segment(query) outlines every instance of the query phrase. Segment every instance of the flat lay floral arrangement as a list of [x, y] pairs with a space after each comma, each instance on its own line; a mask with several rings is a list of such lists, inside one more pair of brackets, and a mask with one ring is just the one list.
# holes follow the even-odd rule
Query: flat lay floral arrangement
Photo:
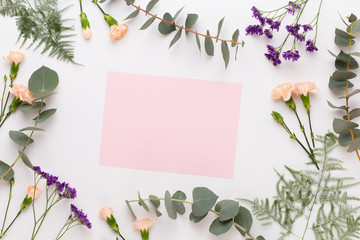
[[[285, 103], [294, 115], [288, 116], [275, 110], [268, 110], [270, 115], [283, 131], [276, 137], [289, 137], [292, 142], [299, 146], [299, 152], [305, 160], [303, 169], [294, 169], [286, 165], [281, 169], [274, 169], [277, 179], [274, 196], [263, 199], [255, 197], [249, 200], [235, 195], [233, 199], [223, 199], [207, 187], [195, 187], [190, 195], [180, 190], [172, 193], [166, 189], [161, 197], [152, 193], [143, 198], [139, 191], [136, 199], [129, 199], [119, 205], [126, 206], [133, 219], [128, 219], [143, 240], [150, 239], [151, 227], [157, 223], [157, 219], [165, 215], [173, 221], [189, 211], [188, 218], [195, 225], [205, 219], [212, 219], [208, 229], [211, 234], [220, 236], [233, 229], [239, 233], [239, 239], [265, 240], [265, 235], [261, 231], [261, 225], [254, 231], [254, 224], [277, 225], [280, 230], [277, 236], [268, 236], [266, 239], [319, 239], [360, 239], [360, 198], [353, 194], [352, 189], [360, 184], [343, 166], [343, 161], [333, 156], [333, 150], [340, 147], [359, 158], [360, 132], [356, 118], [360, 116], [360, 108], [353, 107], [357, 101], [351, 101], [360, 91], [356, 86], [356, 70], [359, 66], [356, 60], [360, 55], [355, 45], [357, 36], [360, 32], [360, 22], [354, 13], [341, 18], [345, 27], [335, 29], [334, 42], [340, 48], [329, 51], [329, 58], [335, 57], [334, 71], [328, 81], [329, 89], [334, 93], [333, 98], [327, 100], [329, 107], [337, 110], [332, 127], [327, 133], [320, 133], [313, 129], [313, 113], [317, 111], [317, 106], [311, 106], [311, 97], [319, 91], [315, 83], [309, 81], [281, 83], [268, 92], [274, 100]], [[55, 115], [57, 109], [48, 106], [46, 101], [57, 96], [55, 91], [59, 83], [58, 73], [53, 69], [33, 63], [34, 71], [28, 78], [28, 86], [17, 83], [17, 76], [21, 69], [26, 57], [22, 51], [11, 51], [3, 58], [8, 64], [8, 70], [0, 69], [3, 73], [1, 89], [0, 130], [2, 136], [7, 136], [18, 148], [17, 158], [0, 161], [0, 183], [9, 186], [8, 202], [0, 203], [5, 212], [0, 223], [0, 239], [12, 239], [8, 229], [16, 228], [18, 220], [25, 214], [33, 214], [32, 231], [26, 238], [37, 239], [50, 236], [42, 227], [49, 214], [64, 205], [68, 207], [69, 215], [58, 224], [58, 232], [50, 234], [55, 239], [62, 239], [74, 227], [82, 225], [84, 231], [94, 229], [87, 213], [96, 212], [107, 223], [96, 227], [111, 231], [116, 239], [129, 239], [123, 232], [124, 226], [119, 225], [117, 219], [124, 217], [118, 211], [118, 206], [100, 206], [96, 209], [82, 209], [70, 202], [76, 198], [86, 202], [68, 182], [62, 181], [49, 170], [42, 169], [40, 160], [30, 159], [25, 152], [30, 148], [37, 148], [35, 140], [36, 134], [45, 131], [40, 125]], [[138, 29], [145, 30], [157, 22], [157, 30], [164, 35], [173, 35], [168, 47], [173, 47], [181, 38], [193, 36], [196, 49], [210, 56], [215, 55], [215, 48], [218, 44], [227, 69], [232, 55], [235, 60], [239, 54], [239, 47], [246, 47], [245, 38], [249, 41], [252, 37], [264, 38], [266, 45], [264, 56], [274, 66], [279, 66], [284, 60], [295, 62], [300, 59], [300, 48], [313, 55], [321, 48], [317, 43], [323, 0], [316, 1], [319, 6], [314, 16], [304, 22], [302, 17], [307, 13], [309, 0], [299, 0], [287, 2], [273, 10], [262, 10], [257, 5], [249, 9], [256, 24], [251, 23], [244, 29], [234, 29], [232, 36], [222, 36], [221, 31], [226, 18], [219, 19], [216, 35], [207, 30], [203, 34], [196, 29], [196, 23], [201, 20], [197, 13], [186, 13], [185, 22], [178, 22], [178, 17], [184, 12], [184, 6], [174, 14], [154, 12], [160, 0], [150, 0], [144, 9], [133, 0], [126, 0], [122, 3], [132, 10], [124, 20], [114, 19], [111, 7], [107, 9], [105, 1], [92, 0], [91, 6], [98, 9], [99, 18], [103, 18], [109, 28], [109, 38], [115, 43], [119, 43], [131, 29], [126, 23], [144, 13], [146, 20]], [[15, 18], [21, 45], [71, 64], [80, 65], [75, 59], [73, 43], [74, 29], [61, 14], [68, 9], [58, 9], [57, 0], [36, 0], [32, 2], [17, 0], [0, 0], [0, 15]], [[21, 164], [34, 174], [28, 186], [24, 186], [24, 200], [18, 203], [12, 201], [13, 187], [18, 177], [13, 166]], [[90, 41], [96, 32], [91, 23], [94, 19], [89, 18], [82, 0], [77, 1], [80, 10], [78, 22], [85, 40]], [[5, 133], [2, 128], [12, 119], [17, 111], [22, 113], [21, 117], [29, 121], [29, 125]], [[278, 45], [272, 43], [280, 31], [286, 31], [285, 37]], [[142, 211], [148, 218], [140, 218], [134, 213]], [[298, 127], [290, 126], [290, 119], [296, 120]], [[9, 209], [17, 209], [17, 215], [9, 215]], [[44, 198], [44, 206], [37, 203], [39, 198]]]

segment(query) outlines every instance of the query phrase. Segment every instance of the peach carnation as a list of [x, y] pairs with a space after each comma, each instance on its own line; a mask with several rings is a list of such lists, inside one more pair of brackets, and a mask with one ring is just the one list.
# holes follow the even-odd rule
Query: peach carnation
[[90, 40], [92, 37], [92, 32], [90, 28], [87, 28], [82, 30], [83, 31], [83, 35], [86, 40]]
[[106, 206], [102, 207], [99, 211], [100, 218], [101, 217], [105, 219], [110, 218], [113, 213], [113, 209], [112, 208], [108, 206]]
[[153, 220], [152, 220], [148, 218], [144, 219], [136, 220], [133, 224], [134, 228], [140, 231], [148, 230], [152, 225], [153, 224]]
[[23, 102], [27, 103], [28, 104], [32, 104], [32, 102], [34, 98], [34, 96], [26, 86], [21, 84], [14, 84], [13, 87], [8, 90]]
[[27, 197], [32, 199], [36, 199], [41, 193], [41, 189], [40, 189], [36, 187], [36, 191], [35, 188], [35, 186], [31, 185], [29, 185], [28, 188], [27, 193]]
[[3, 58], [8, 61], [12, 63], [15, 63], [17, 66], [17, 64], [22, 62], [25, 56], [22, 52], [16, 51], [10, 51], [8, 56], [4, 56]]
[[272, 90], [271, 95], [273, 99], [278, 99], [282, 98], [284, 101], [288, 101], [291, 97], [291, 95], [295, 88], [293, 84], [288, 82], [286, 83], [280, 84], [278, 85]]
[[123, 24], [119, 24], [121, 25], [112, 25], [111, 28], [110, 33], [109, 35], [113, 42], [114, 41], [119, 40], [126, 34], [128, 29], [127, 25]]
[[298, 95], [302, 95], [306, 96], [307, 94], [311, 92], [312, 93], [317, 93], [319, 89], [316, 87], [315, 83], [307, 81], [308, 82], [304, 82], [296, 83], [294, 87], [295, 87], [294, 91], [293, 92]]

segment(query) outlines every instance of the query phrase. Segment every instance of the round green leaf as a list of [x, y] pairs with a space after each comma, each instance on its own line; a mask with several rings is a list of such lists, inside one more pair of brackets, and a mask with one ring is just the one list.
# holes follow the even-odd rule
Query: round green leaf
[[30, 138], [25, 134], [23, 132], [17, 131], [10, 131], [9, 134], [10, 138], [17, 144], [23, 147], [33, 143], [34, 141], [34, 140]]
[[252, 216], [249, 210], [243, 207], [240, 207], [237, 215], [234, 219], [235, 224], [236, 223], [245, 229], [246, 232], [245, 232], [238, 228], [236, 229], [243, 235], [241, 236], [245, 236], [245, 233], [249, 233], [253, 222], [252, 217]]
[[227, 232], [231, 228], [233, 224], [233, 220], [232, 219], [227, 221], [220, 221], [219, 218], [216, 218], [212, 223], [210, 226], [209, 231], [213, 234], [217, 236], [218, 236]]
[[55, 90], [59, 82], [58, 74], [53, 70], [44, 66], [42, 66], [42, 67], [35, 71], [31, 76], [28, 83], [29, 89], [32, 93], [37, 94], [45, 94]]
[[44, 102], [40, 103], [42, 102], [35, 102], [31, 105], [27, 104], [21, 105], [19, 106], [19, 110], [24, 113], [28, 113], [39, 112], [40, 109], [45, 107], [46, 105], [46, 103]]
[[223, 200], [219, 202], [218, 202], [215, 207], [215, 211], [219, 212], [220, 213], [219, 220], [222, 221], [226, 221], [233, 218], [238, 215], [239, 209], [239, 204], [237, 201], [231, 200]]
[[18, 153], [21, 154], [21, 158], [25, 165], [31, 169], [33, 169], [33, 165], [30, 161], [28, 157], [25, 153], [26, 152], [21, 152], [19, 149]]
[[34, 120], [38, 123], [44, 122], [45, 121], [49, 118], [56, 113], [57, 110], [55, 109], [49, 109], [47, 110], [46, 110], [40, 113], [39, 119], [38, 117], [37, 117], [32, 120]]
[[332, 76], [335, 81], [346, 81], [344, 80], [355, 78], [357, 76], [354, 72], [341, 70], [338, 70], [334, 72]]
[[[196, 14], [188, 14], [185, 22], [185, 28], [190, 29], [194, 26], [198, 19], [198, 15]], [[189, 31], [186, 31], [186, 35], [188, 32]]]
[[[186, 210], [185, 209], [184, 203], [175, 201], [172, 201], [172, 203], [176, 211], [181, 215], [183, 215], [184, 214]], [[182, 200], [182, 201], [186, 200], [186, 195], [185, 193], [181, 191], [177, 191], [174, 195], [173, 193], [172, 199]]]
[[264, 237], [260, 235], [260, 236], [257, 237], [256, 240], [265, 240], [265, 238]]
[[[175, 26], [172, 24], [162, 21], [161, 21], [158, 26], [158, 29], [160, 33], [164, 34], [168, 34], [176, 30]], [[173, 22], [173, 19], [170, 13], [166, 12], [163, 17], [163, 19], [169, 21], [169, 22]]]
[[219, 197], [212, 192], [212, 191], [205, 187], [198, 187], [193, 189], [193, 198], [192, 211], [193, 215], [199, 217], [203, 216], [209, 212], [215, 204], [218, 198]]
[[333, 128], [336, 133], [340, 134], [347, 130], [355, 128], [359, 126], [357, 123], [351, 122], [345, 121], [347, 120], [339, 119], [335, 118], [333, 122]]
[[154, 195], [149, 195], [149, 199], [151, 199], [150, 202], [156, 209], [159, 208], [160, 204], [160, 200], [158, 200], [158, 197]]
[[359, 149], [360, 147], [360, 138], [358, 138], [356, 139], [350, 143], [349, 148], [348, 146], [347, 152], [353, 152]]
[[[344, 146], [344, 147], [349, 145], [352, 141], [352, 136], [350, 131], [345, 131], [340, 134], [338, 139], [339, 145]], [[358, 129], [353, 129], [354, 138], [360, 138], [360, 130]]]
[[165, 196], [165, 207], [169, 217], [170, 217], [170, 218], [175, 220], [177, 217], [177, 213], [175, 209], [173, 204], [172, 204], [170, 192], [168, 191], [166, 191]]
[[[10, 168], [10, 166], [2, 161], [0, 161], [0, 177], [4, 175], [6, 171]], [[12, 168], [4, 177], [3, 180], [8, 181], [10, 181], [14, 176], [14, 172]]]
[[197, 223], [204, 219], [207, 215], [206, 213], [205, 215], [198, 217], [194, 216], [193, 213], [190, 213], [189, 217], [190, 221], [194, 221], [192, 222]]

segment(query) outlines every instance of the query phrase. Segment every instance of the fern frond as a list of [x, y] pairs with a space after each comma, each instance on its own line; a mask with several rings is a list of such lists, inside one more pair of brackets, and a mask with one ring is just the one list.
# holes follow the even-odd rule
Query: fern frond
[[56, 57], [58, 60], [75, 63], [74, 58], [74, 49], [72, 45], [73, 41], [69, 40], [69, 38], [74, 36], [74, 34], [67, 34], [74, 30], [73, 26], [65, 26], [63, 23], [69, 19], [62, 19], [61, 13], [67, 9], [67, 8], [59, 10], [57, 4], [57, 0], [35, 0], [31, 4], [29, 0], [0, 0], [0, 15], [14, 17], [16, 21], [16, 24], [19, 32], [18, 43], [21, 39], [21, 47], [28, 43], [28, 48], [35, 46], [35, 50], [42, 48], [41, 54], [48, 52], [49, 57]]

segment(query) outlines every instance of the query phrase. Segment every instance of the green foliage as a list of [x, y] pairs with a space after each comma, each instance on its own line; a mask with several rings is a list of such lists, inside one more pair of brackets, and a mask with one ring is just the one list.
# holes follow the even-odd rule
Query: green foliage
[[177, 219], [177, 214], [183, 215], [186, 211], [185, 204], [190, 204], [192, 210], [189, 216], [190, 221], [197, 223], [204, 219], [211, 211], [216, 217], [210, 225], [209, 230], [211, 233], [218, 236], [228, 232], [233, 225], [246, 239], [259, 240], [265, 240], [262, 236], [254, 237], [250, 232], [253, 220], [252, 221], [252, 216], [249, 210], [239, 205], [237, 201], [227, 199], [216, 202], [219, 197], [209, 189], [205, 187], [195, 187], [192, 192], [193, 202], [186, 201], [187, 197], [185, 193], [179, 190], [172, 195], [166, 190], [164, 198], [159, 198], [154, 195], [150, 195], [148, 200], [139, 198], [138, 200], [127, 200], [126, 203], [131, 214], [136, 218], [133, 210], [130, 204], [132, 202], [137, 202], [143, 206], [145, 201], [149, 201], [153, 207], [158, 218], [162, 215], [159, 209], [161, 202], [159, 201], [164, 201], [165, 209], [170, 219]]
[[358, 124], [351, 121], [360, 116], [360, 112], [357, 108], [351, 109], [349, 106], [349, 99], [360, 92], [360, 89], [355, 89], [352, 91], [348, 91], [355, 85], [349, 80], [356, 78], [357, 74], [349, 70], [353, 70], [359, 68], [359, 64], [354, 57], [360, 56], [357, 52], [352, 53], [351, 51], [356, 39], [354, 33], [359, 32], [358, 26], [360, 26], [360, 22], [354, 14], [351, 14], [348, 18], [348, 23], [343, 19], [346, 26], [346, 31], [336, 28], [334, 43], [340, 47], [346, 47], [347, 53], [345, 53], [342, 49], [338, 55], [337, 55], [329, 51], [331, 55], [335, 57], [335, 71], [329, 79], [329, 88], [336, 93], [345, 91], [345, 95], [339, 97], [339, 99], [346, 99], [344, 106], [338, 107], [328, 101], [330, 108], [339, 109], [345, 111], [345, 115], [343, 119], [335, 118], [333, 122], [333, 128], [335, 132], [339, 134], [339, 144], [344, 147], [347, 147], [348, 152], [358, 151], [360, 147], [360, 138]]
[[[267, 198], [263, 200], [257, 199], [252, 201], [244, 200], [251, 203], [253, 212], [256, 217], [265, 224], [277, 223], [281, 227], [280, 240], [287, 239], [306, 239], [320, 239], [324, 240], [337, 239], [358, 239], [360, 236], [360, 217], [357, 217], [360, 206], [353, 207], [352, 203], [360, 201], [360, 199], [347, 193], [347, 189], [360, 184], [354, 178], [342, 177], [339, 173], [345, 170], [342, 166], [342, 161], [336, 159], [329, 156], [331, 152], [336, 146], [337, 139], [334, 134], [330, 133], [316, 140], [323, 145], [316, 151], [322, 171], [317, 171], [303, 170], [299, 171], [286, 167], [288, 177], [276, 171], [279, 179], [276, 185], [276, 194], [272, 200]], [[296, 233], [294, 229], [295, 225], [306, 226], [301, 233]], [[311, 230], [314, 237], [309, 237], [309, 234], [306, 235], [307, 230]]]
[[[0, 161], [0, 176], [2, 176], [7, 172], [10, 167], [9, 165], [2, 161]], [[6, 181], [10, 181], [14, 177], [14, 173], [13, 169], [9, 169], [11, 170], [2, 178]]]
[[60, 14], [67, 9], [58, 10], [57, 0], [35, 0], [32, 5], [30, 1], [16, 0], [0, 0], [0, 15], [15, 18], [17, 27], [19, 32], [19, 40], [21, 39], [23, 45], [29, 42], [28, 48], [29, 47], [35, 46], [35, 49], [42, 48], [42, 53], [48, 52], [48, 56], [55, 57], [62, 61], [74, 63], [74, 50], [71, 42], [69, 38], [75, 35], [68, 33], [74, 31], [73, 27], [65, 26], [65, 21]]

